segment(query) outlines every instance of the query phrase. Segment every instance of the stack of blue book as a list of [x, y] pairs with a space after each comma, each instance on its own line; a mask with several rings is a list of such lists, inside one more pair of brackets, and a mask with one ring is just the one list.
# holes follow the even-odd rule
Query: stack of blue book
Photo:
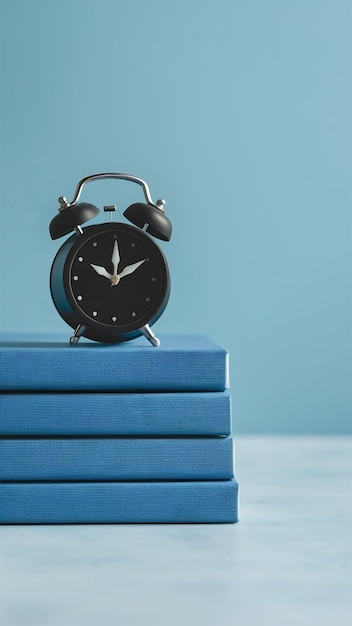
[[0, 523], [228, 523], [237, 521], [238, 488], [233, 469], [233, 442], [231, 432], [231, 398], [228, 383], [228, 353], [207, 337], [190, 335], [167, 335], [161, 338], [161, 346], [155, 349], [142, 338], [122, 344], [105, 345], [83, 340], [73, 348], [65, 341], [42, 337], [24, 339], [4, 337], [0, 343]]

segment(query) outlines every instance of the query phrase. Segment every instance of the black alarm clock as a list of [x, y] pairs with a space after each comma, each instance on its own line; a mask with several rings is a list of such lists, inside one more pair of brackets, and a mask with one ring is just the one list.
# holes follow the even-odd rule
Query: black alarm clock
[[[81, 336], [100, 342], [113, 343], [125, 341], [144, 335], [155, 347], [161, 343], [150, 328], [163, 313], [168, 302], [170, 291], [170, 276], [166, 258], [154, 238], [167, 241], [171, 238], [172, 226], [164, 211], [165, 200], [152, 201], [148, 186], [144, 180], [128, 174], [112, 173], [103, 173], [88, 176], [79, 181], [72, 201], [68, 203], [65, 197], [59, 197], [59, 212], [50, 223], [50, 235], [53, 240], [74, 232], [63, 244], [55, 256], [50, 273], [50, 290], [55, 307], [60, 315], [74, 330], [69, 343], [75, 345]], [[104, 211], [110, 212], [110, 221], [102, 224], [80, 227], [101, 212], [95, 205], [77, 202], [85, 184], [100, 179], [122, 179], [136, 183], [142, 187], [147, 203], [134, 203], [122, 213], [133, 225], [113, 221], [114, 206], [105, 206]]]

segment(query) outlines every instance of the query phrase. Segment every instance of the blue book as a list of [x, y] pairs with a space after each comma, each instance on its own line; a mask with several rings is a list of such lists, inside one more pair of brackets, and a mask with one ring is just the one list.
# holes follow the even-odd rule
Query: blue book
[[0, 393], [0, 435], [140, 435], [196, 436], [203, 435], [227, 435], [231, 433], [231, 399], [229, 391], [222, 392], [138, 393], [60, 393], [56, 392], [46, 393]]
[[238, 487], [235, 480], [228, 481], [172, 482], [143, 482], [35, 483], [0, 483], [0, 523], [6, 524], [129, 523], [233, 523], [238, 521]]
[[73, 347], [69, 346], [67, 339], [40, 336], [24, 338], [2, 335], [0, 345], [0, 391], [163, 391], [176, 392], [185, 391], [224, 391], [228, 386], [228, 353], [216, 343], [202, 335], [169, 335], [161, 336], [161, 345], [156, 349], [142, 337], [121, 344], [103, 344], [86, 340]]
[[0, 438], [0, 481], [91, 481], [192, 480], [224, 480], [233, 478], [233, 439], [229, 437], [169, 438], [136, 438], [126, 437], [112, 438], [108, 437], [94, 438]]

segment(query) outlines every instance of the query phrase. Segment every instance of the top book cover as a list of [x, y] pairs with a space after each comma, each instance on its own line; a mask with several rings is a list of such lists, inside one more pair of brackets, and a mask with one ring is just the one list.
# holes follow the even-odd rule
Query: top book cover
[[223, 391], [229, 387], [228, 352], [208, 337], [201, 335], [165, 335], [160, 337], [161, 343], [160, 347], [153, 347], [143, 337], [127, 342], [116, 344], [104, 344], [81, 339], [79, 344], [73, 347], [68, 344], [67, 338], [41, 335], [16, 336], [1, 334], [0, 339], [0, 391], [109, 391], [113, 392], [136, 391], [166, 391], [170, 392], [197, 391]]

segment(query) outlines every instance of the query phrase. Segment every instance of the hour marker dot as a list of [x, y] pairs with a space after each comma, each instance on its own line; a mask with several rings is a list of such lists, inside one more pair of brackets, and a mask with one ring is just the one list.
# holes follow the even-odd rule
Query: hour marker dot
[[146, 302], [150, 302], [150, 297], [147, 297], [145, 298]]
[[112, 319], [113, 322], [116, 322], [117, 321], [117, 317], [115, 316], [113, 316]]
[[136, 244], [135, 243], [131, 243], [131, 247], [133, 247], [134, 248]]
[[80, 278], [76, 275], [74, 275], [73, 278], [74, 281], [78, 281], [78, 278]]
[[78, 259], [79, 262], [83, 262], [83, 258], [81, 255]]
[[133, 316], [131, 317], [136, 317], [136, 312], [133, 311], [131, 315]]
[[93, 311], [93, 313], [92, 313], [95, 318], [98, 314], [97, 311]]
[[78, 301], [82, 301], [82, 296], [80, 295], [78, 295], [77, 298]]
[[98, 243], [97, 245], [97, 242], [93, 242], [93, 247], [97, 247]]
[[156, 277], [152, 277], [151, 281], [152, 279], [152, 282], [154, 282], [156, 281]]

